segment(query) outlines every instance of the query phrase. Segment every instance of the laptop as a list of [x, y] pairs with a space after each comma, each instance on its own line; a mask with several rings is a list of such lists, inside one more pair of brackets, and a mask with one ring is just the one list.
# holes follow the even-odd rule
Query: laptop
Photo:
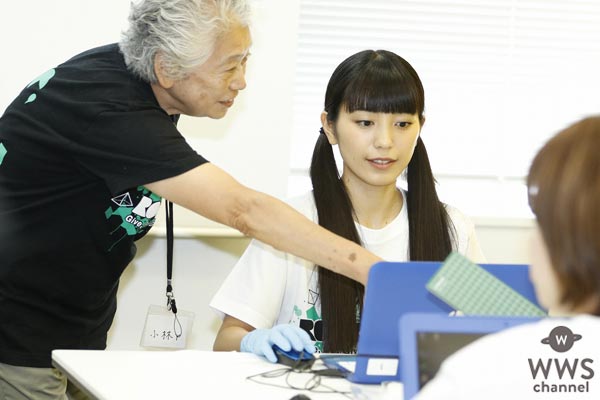
[[[426, 288], [428, 282], [441, 266], [443, 262], [380, 262], [371, 267], [364, 303], [356, 355], [345, 357], [336, 355], [334, 359], [325, 364], [331, 368], [335, 364], [338, 369], [348, 371], [347, 379], [356, 383], [376, 384], [386, 381], [397, 381], [402, 380], [399, 364], [398, 329], [398, 321], [401, 316], [410, 312], [431, 312], [446, 315], [454, 311], [450, 306], [429, 292]], [[523, 264], [484, 264], [480, 266], [539, 307], [533, 287], [529, 279], [528, 266]]]
[[518, 325], [538, 321], [537, 317], [466, 316], [459, 316], [453, 317], [437, 313], [407, 313], [401, 317], [398, 326], [400, 354], [400, 364], [403, 381], [404, 399], [410, 399], [435, 376], [444, 360], [449, 356], [463, 347], [485, 335]]

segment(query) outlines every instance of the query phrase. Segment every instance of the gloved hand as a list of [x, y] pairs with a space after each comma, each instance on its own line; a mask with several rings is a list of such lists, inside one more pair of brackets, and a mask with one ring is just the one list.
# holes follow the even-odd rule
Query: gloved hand
[[284, 351], [290, 351], [292, 348], [299, 352], [303, 350], [311, 354], [315, 352], [315, 347], [307, 332], [297, 326], [289, 324], [281, 324], [268, 329], [257, 329], [246, 334], [242, 339], [240, 346], [241, 352], [249, 352], [266, 357], [270, 362], [277, 363], [277, 358], [272, 348], [275, 344]]

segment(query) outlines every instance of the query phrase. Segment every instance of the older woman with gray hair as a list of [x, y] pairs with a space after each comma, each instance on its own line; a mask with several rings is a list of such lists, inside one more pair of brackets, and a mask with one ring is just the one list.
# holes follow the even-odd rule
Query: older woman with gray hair
[[175, 125], [180, 114], [222, 119], [246, 85], [245, 68], [251, 44], [248, 6], [244, 0], [142, 0], [132, 5], [130, 24], [120, 43], [87, 50], [39, 76], [18, 95], [0, 119], [0, 322], [0, 397], [14, 399], [64, 399], [78, 396], [64, 376], [50, 365], [52, 349], [104, 349], [116, 308], [116, 295], [120, 275], [136, 254], [135, 242], [152, 227], [162, 197], [204, 216], [237, 229], [247, 235], [364, 283], [370, 266], [380, 259], [356, 244], [323, 229], [277, 199], [245, 187], [197, 153], [187, 143]]

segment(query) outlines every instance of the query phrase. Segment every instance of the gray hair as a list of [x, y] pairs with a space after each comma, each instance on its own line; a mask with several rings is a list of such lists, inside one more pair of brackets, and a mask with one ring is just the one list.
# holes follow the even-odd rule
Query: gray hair
[[215, 43], [220, 36], [229, 31], [234, 24], [249, 26], [251, 10], [247, 0], [142, 0], [137, 3], [131, 3], [131, 11], [129, 17], [129, 28], [123, 33], [119, 46], [129, 70], [141, 79], [150, 83], [157, 83], [157, 78], [154, 71], [154, 58], [157, 53], [161, 53], [161, 64], [167, 77], [174, 80], [184, 79], [192, 69], [204, 63], [214, 51]]

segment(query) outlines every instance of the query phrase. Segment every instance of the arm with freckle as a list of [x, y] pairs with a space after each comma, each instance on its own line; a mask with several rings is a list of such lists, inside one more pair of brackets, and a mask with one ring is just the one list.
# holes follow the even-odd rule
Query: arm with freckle
[[365, 284], [370, 267], [382, 259], [357, 244], [334, 234], [311, 221], [283, 202], [271, 196], [250, 189], [240, 184], [224, 171], [209, 162], [178, 176], [145, 185], [149, 189], [159, 195], [208, 218], [234, 228], [249, 236], [264, 242], [282, 251], [293, 254]]

